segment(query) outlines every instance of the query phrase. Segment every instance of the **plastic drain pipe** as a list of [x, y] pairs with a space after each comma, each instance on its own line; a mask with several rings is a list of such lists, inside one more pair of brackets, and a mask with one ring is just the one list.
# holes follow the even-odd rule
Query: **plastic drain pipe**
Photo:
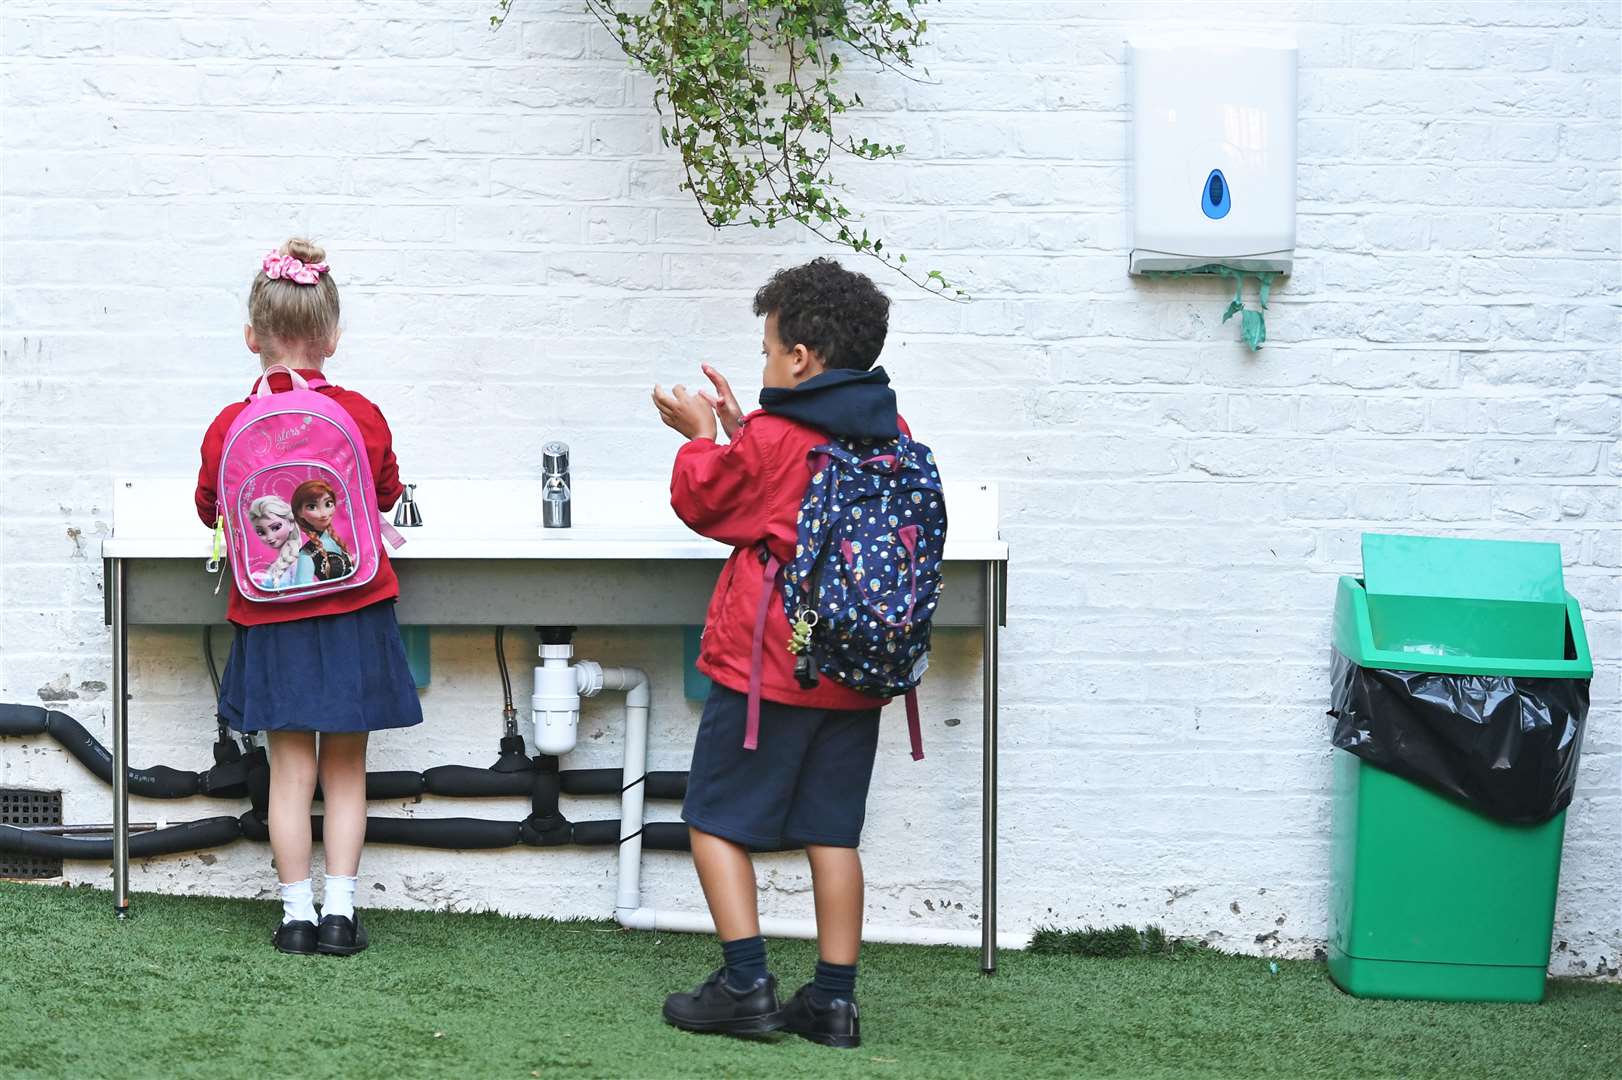
[[640, 907], [640, 867], [643, 844], [647, 749], [651, 689], [650, 680], [644, 672], [631, 668], [600, 669], [595, 688], [586, 691], [585, 696], [593, 696], [602, 690], [626, 693], [626, 725], [616, 903], [617, 916]]
[[[636, 669], [602, 669], [598, 688], [581, 692], [590, 697], [603, 689], [627, 692], [626, 723], [616, 910], [616, 922], [629, 929], [714, 934], [714, 921], [707, 912], [657, 909], [641, 905], [640, 872], [644, 818], [650, 690], [648, 676]], [[863, 927], [863, 940], [883, 943], [982, 946], [982, 932], [976, 928], [900, 927]], [[815, 919], [760, 918], [761, 932], [764, 936], [813, 940], [818, 936]], [[998, 942], [1002, 948], [1023, 949], [1029, 944], [1028, 934], [998, 933]]]

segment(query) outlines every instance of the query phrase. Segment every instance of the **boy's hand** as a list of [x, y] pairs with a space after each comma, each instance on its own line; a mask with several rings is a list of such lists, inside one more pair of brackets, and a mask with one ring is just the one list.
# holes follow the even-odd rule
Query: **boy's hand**
[[683, 385], [678, 385], [668, 392], [656, 385], [653, 392], [653, 401], [663, 422], [689, 439], [700, 438], [714, 439], [716, 434], [716, 418], [711, 405], [702, 396], [689, 392]]
[[708, 364], [700, 366], [703, 372], [710, 380], [717, 391], [714, 395], [701, 391], [698, 395], [710, 405], [720, 422], [722, 429], [730, 442], [742, 425], [743, 414], [730, 385], [724, 376]]

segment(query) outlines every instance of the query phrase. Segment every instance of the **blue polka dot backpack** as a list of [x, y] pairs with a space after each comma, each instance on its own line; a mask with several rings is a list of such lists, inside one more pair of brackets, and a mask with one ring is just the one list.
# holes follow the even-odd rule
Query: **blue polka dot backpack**
[[836, 441], [811, 451], [812, 476], [798, 516], [795, 559], [784, 567], [779, 586], [793, 633], [788, 648], [797, 655], [796, 676], [808, 690], [824, 675], [858, 692], [888, 698], [905, 695], [913, 759], [923, 758], [915, 690], [928, 666], [932, 618], [942, 593], [941, 564], [948, 523], [941, 481], [932, 450], [904, 434], [890, 441]]

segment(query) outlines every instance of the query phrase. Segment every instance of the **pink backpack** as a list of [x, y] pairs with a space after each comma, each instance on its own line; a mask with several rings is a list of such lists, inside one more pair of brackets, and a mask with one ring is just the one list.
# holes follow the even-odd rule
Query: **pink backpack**
[[[381, 540], [385, 533], [396, 548], [404, 541], [381, 517], [376, 504], [374, 480], [363, 437], [353, 418], [338, 402], [314, 389], [328, 384], [320, 377], [308, 380], [281, 364], [267, 368], [251, 400], [233, 421], [225, 436], [217, 487], [219, 498], [217, 534], [223, 529], [228, 560], [239, 592], [248, 601], [273, 603], [297, 601], [363, 586], [375, 577], [382, 559]], [[293, 389], [273, 394], [268, 379], [275, 370], [291, 376]]]

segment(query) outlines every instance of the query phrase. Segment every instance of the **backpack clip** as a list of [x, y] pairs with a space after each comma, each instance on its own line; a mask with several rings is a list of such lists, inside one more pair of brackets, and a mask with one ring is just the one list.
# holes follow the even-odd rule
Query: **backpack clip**
[[[224, 545], [224, 518], [221, 514], [216, 520], [212, 541], [211, 557], [206, 561], [206, 573], [219, 575], [223, 559]], [[214, 592], [218, 595], [223, 585], [223, 574], [218, 578]]]

